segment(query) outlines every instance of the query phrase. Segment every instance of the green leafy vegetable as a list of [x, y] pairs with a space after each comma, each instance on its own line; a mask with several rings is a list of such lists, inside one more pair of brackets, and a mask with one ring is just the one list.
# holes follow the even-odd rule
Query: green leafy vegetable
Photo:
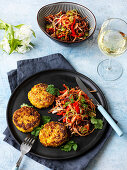
[[69, 152], [70, 151], [73, 149], [75, 152], [77, 150], [78, 146], [73, 140], [70, 141], [66, 143], [66, 144], [61, 146], [60, 149], [63, 151]]
[[43, 125], [44, 124], [45, 124], [51, 121], [51, 117], [49, 116], [42, 116]]
[[91, 117], [91, 123], [94, 124], [94, 128], [97, 129], [102, 129], [103, 127], [103, 121], [100, 119], [96, 119], [95, 117]]
[[34, 106], [29, 106], [28, 104], [24, 103], [19, 107], [25, 107], [23, 106], [32, 107]]
[[53, 95], [58, 95], [56, 96], [60, 95], [59, 90], [60, 89], [53, 87], [55, 86], [51, 84], [49, 85], [48, 86], [46, 90], [48, 92]]
[[38, 127], [34, 128], [32, 132], [30, 133], [33, 135], [37, 137], [38, 136], [41, 129], [43, 128], [44, 124], [48, 123], [49, 121], [50, 123], [51, 117], [49, 116], [42, 116], [43, 125], [40, 126], [42, 127]]
[[40, 127], [33, 128], [35, 129], [30, 133], [33, 135], [37, 137], [38, 136], [40, 131], [43, 127], [43, 125]]

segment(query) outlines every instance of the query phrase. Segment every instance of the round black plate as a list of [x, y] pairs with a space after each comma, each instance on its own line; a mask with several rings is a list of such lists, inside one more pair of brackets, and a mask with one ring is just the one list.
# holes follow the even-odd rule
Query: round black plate
[[[97, 93], [94, 93], [95, 96], [102, 105], [103, 107], [107, 109], [107, 103], [105, 98], [102, 92], [98, 86], [92, 81], [87, 77], [77, 72], [70, 71], [66, 70], [49, 70], [51, 71], [46, 71], [40, 72], [30, 77], [19, 85], [13, 93], [10, 98], [7, 109], [7, 122], [12, 135], [19, 144], [21, 144], [24, 139], [27, 135], [27, 134], [20, 132], [14, 125], [12, 121], [12, 116], [15, 110], [19, 109], [21, 105], [21, 104], [26, 103], [29, 105], [31, 105], [27, 97], [27, 95], [30, 90], [35, 84], [42, 83], [53, 84], [58, 88], [62, 90], [63, 89], [62, 84], [65, 84], [70, 87], [74, 87], [77, 86], [75, 79], [76, 76], [79, 76], [83, 81], [88, 88], [92, 90], [97, 90]], [[72, 138], [78, 145], [79, 146], [77, 151], [71, 151], [69, 152], [61, 151], [60, 148], [55, 148], [45, 147], [40, 143], [38, 139], [36, 141], [30, 152], [34, 154], [43, 158], [52, 159], [65, 159], [75, 157], [80, 155], [86, 152], [90, 149], [97, 144], [97, 143], [102, 137], [106, 129], [107, 125], [107, 123], [101, 114], [97, 111], [97, 117], [103, 119], [104, 123], [103, 129], [101, 130], [96, 130], [91, 134], [89, 136], [81, 137], [73, 136]], [[52, 108], [52, 106], [46, 109], [35, 109], [42, 115], [49, 115], [48, 110]], [[57, 121], [60, 116], [50, 114], [53, 120]]]

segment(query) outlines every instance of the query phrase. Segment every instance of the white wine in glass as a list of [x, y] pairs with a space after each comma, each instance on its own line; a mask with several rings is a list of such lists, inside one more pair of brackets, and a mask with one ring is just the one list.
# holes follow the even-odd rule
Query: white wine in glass
[[114, 18], [113, 19], [109, 19], [103, 23], [98, 36], [98, 45], [101, 51], [106, 55], [111, 56], [108, 60], [105, 60], [101, 62], [98, 66], [98, 74], [106, 80], [115, 80], [119, 78], [122, 74], [123, 70], [121, 64], [116, 61], [111, 61], [111, 57], [115, 57], [120, 55], [125, 52], [125, 51], [127, 48], [127, 38], [126, 34], [127, 30], [127, 26], [126, 22], [120, 19]]

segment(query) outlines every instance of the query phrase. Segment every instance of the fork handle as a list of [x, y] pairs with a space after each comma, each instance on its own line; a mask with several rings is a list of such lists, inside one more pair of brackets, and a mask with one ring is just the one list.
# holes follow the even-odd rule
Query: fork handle
[[21, 154], [20, 158], [19, 159], [16, 164], [16, 167], [19, 167], [24, 155], [25, 154]]
[[16, 164], [16, 166], [11, 170], [18, 170], [21, 162], [23, 158], [24, 154], [22, 154]]

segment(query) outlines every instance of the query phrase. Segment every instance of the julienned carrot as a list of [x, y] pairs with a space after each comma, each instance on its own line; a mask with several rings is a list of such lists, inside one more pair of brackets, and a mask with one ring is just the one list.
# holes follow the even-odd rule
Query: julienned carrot
[[51, 36], [63, 41], [75, 41], [82, 40], [86, 39], [89, 35], [89, 25], [87, 21], [86, 22], [84, 17], [83, 19], [80, 14], [79, 14], [76, 9], [68, 11], [66, 13], [61, 11], [58, 13], [54, 15], [52, 15], [50, 14], [49, 16], [45, 17], [46, 23], [46, 32], [51, 35]]
[[[77, 88], [73, 88], [69, 89], [69, 87], [64, 84], [63, 83], [63, 87], [66, 88], [62, 91], [60, 91], [60, 95], [56, 98], [56, 106], [49, 111], [57, 114], [58, 115], [62, 116], [63, 117], [59, 120], [62, 120], [65, 125], [71, 130], [72, 134], [77, 134], [81, 136], [85, 136], [88, 135], [94, 131], [93, 127], [91, 126], [90, 117], [91, 115], [96, 116], [95, 111], [95, 106], [89, 98], [83, 91], [76, 87]], [[90, 114], [90, 113], [94, 113], [95, 114]]]

